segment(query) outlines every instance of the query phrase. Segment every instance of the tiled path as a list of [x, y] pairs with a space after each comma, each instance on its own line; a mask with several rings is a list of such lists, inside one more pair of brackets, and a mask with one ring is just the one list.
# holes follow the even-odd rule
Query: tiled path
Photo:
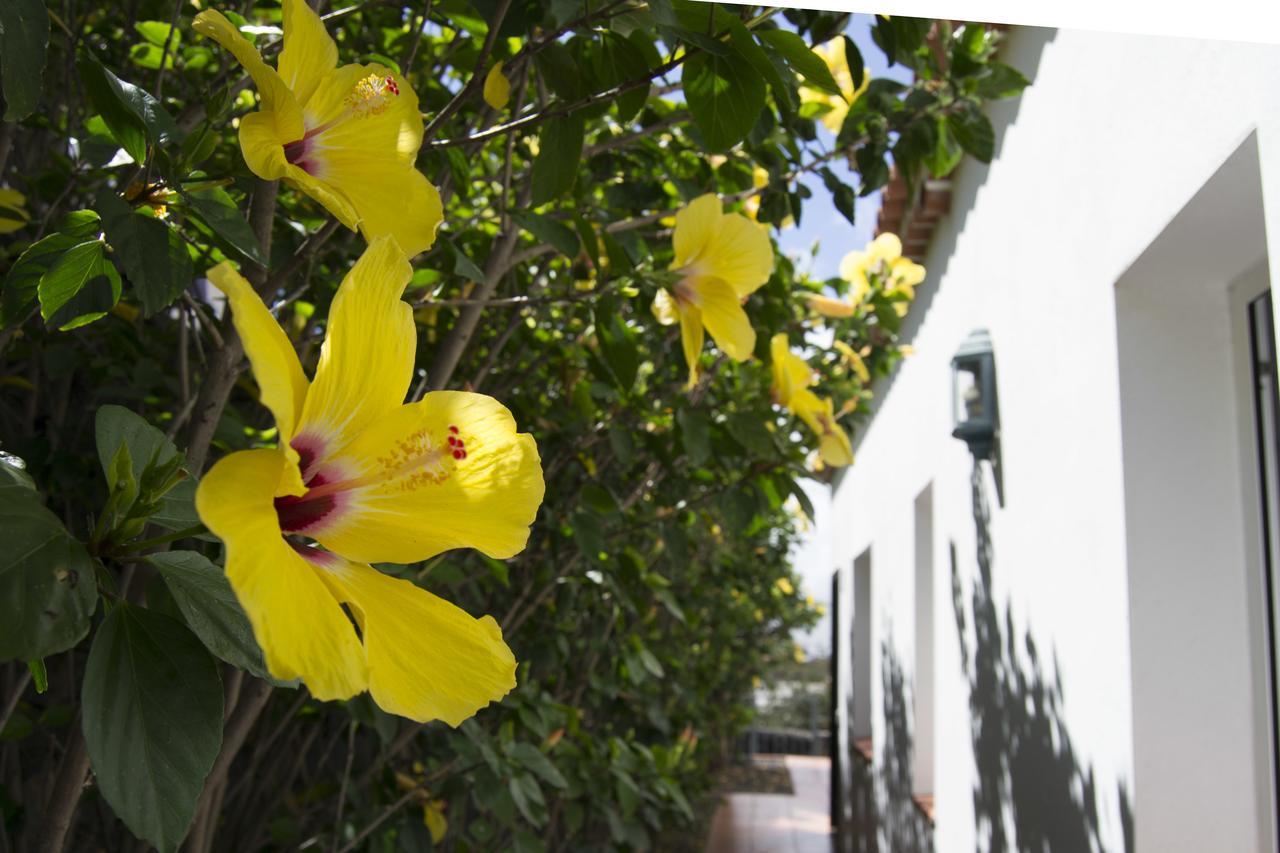
[[[794, 795], [734, 793], [727, 796], [714, 817], [707, 853], [829, 853], [833, 850], [829, 818], [830, 763], [828, 758], [817, 756], [784, 756], [785, 763], [792, 776]], [[776, 760], [780, 757], [761, 757]]]

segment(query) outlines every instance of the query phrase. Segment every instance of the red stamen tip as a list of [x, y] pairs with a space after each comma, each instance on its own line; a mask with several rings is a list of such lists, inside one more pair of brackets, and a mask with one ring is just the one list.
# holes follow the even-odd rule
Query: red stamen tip
[[465, 457], [465, 451], [459, 450], [454, 450], [452, 454], [455, 459], [459, 460]]
[[459, 433], [459, 428], [455, 425], [449, 425], [449, 431], [455, 434]]

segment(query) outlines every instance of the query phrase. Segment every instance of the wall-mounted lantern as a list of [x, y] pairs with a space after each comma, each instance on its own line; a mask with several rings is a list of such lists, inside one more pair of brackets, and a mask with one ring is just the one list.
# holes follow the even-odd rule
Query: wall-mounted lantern
[[952, 359], [953, 377], [953, 416], [955, 424], [952, 435], [966, 443], [976, 462], [986, 460], [991, 462], [1002, 503], [1002, 481], [1000, 461], [1000, 425], [994, 356], [990, 336], [985, 328], [971, 332]]

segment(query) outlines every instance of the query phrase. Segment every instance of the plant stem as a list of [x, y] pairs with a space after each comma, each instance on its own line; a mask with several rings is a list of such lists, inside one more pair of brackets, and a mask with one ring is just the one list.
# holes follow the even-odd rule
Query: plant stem
[[186, 538], [194, 537], [209, 532], [204, 524], [198, 524], [188, 528], [164, 535], [144, 540], [128, 543], [121, 553], [130, 553], [140, 551]]

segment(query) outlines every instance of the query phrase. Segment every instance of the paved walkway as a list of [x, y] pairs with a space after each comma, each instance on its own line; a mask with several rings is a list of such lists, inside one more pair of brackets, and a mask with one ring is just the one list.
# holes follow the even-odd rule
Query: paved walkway
[[766, 760], [784, 760], [793, 782], [794, 795], [734, 793], [727, 796], [716, 812], [706, 853], [830, 853], [833, 849], [829, 820], [830, 762], [826, 756], [760, 757]]

